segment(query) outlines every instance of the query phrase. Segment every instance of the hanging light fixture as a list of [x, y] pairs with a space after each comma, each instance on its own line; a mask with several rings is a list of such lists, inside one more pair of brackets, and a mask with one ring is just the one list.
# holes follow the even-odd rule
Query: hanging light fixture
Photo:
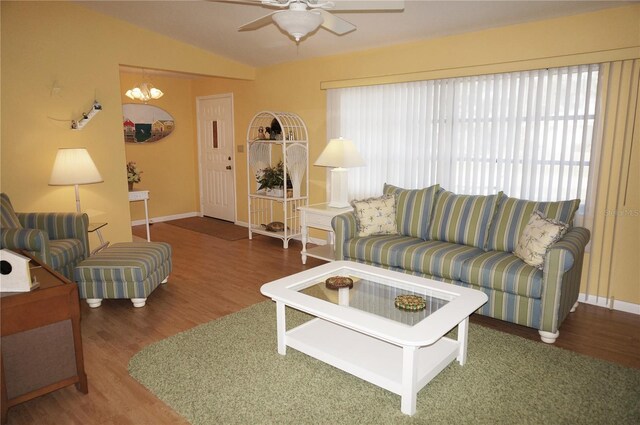
[[297, 42], [309, 33], [314, 31], [323, 23], [324, 19], [320, 13], [321, 12], [307, 10], [306, 3], [290, 3], [290, 9], [277, 12], [272, 15], [272, 18], [279, 27], [294, 37], [295, 41]]
[[156, 88], [149, 82], [145, 82], [145, 74], [143, 69], [143, 82], [138, 84], [133, 88], [129, 90], [124, 94], [132, 100], [139, 100], [146, 103], [150, 100], [154, 99], [158, 99], [162, 97], [164, 93], [160, 90]]

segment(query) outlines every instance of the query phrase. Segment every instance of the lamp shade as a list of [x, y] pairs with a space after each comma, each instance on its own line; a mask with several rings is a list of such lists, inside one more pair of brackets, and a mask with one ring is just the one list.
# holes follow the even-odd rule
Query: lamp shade
[[104, 182], [88, 152], [85, 148], [60, 148], [57, 153], [52, 172], [49, 181], [49, 185], [77, 185]]
[[339, 168], [348, 168], [364, 166], [365, 162], [360, 155], [352, 141], [341, 137], [338, 139], [331, 139], [319, 157], [313, 165]]

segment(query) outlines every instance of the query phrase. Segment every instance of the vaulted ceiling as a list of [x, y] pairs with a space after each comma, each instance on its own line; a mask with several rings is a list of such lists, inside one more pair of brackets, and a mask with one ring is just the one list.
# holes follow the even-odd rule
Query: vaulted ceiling
[[428, 38], [432, 38], [533, 21], [583, 13], [628, 4], [623, 1], [445, 1], [410, 0], [404, 1], [404, 11], [384, 12], [332, 12], [338, 16], [356, 25], [358, 29], [340, 37], [322, 28], [302, 39], [298, 46], [292, 38], [272, 23], [254, 31], [239, 32], [237, 27], [274, 11], [251, 1], [175, 1], [81, 1], [75, 2], [98, 12], [103, 13], [251, 66], [260, 67], [301, 59], [344, 53]]

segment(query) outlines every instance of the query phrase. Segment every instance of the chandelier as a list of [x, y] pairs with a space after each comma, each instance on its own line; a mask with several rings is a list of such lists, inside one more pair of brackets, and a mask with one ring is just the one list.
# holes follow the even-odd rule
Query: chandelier
[[162, 97], [164, 93], [160, 90], [156, 88], [150, 83], [142, 82], [133, 88], [129, 90], [124, 94], [132, 100], [139, 100], [145, 103], [152, 99], [158, 99]]

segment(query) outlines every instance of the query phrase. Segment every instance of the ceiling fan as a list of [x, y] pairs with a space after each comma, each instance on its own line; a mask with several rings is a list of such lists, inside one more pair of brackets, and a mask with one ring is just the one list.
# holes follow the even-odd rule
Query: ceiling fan
[[308, 34], [314, 31], [320, 26], [338, 35], [342, 35], [355, 30], [356, 26], [349, 22], [332, 14], [327, 10], [338, 11], [363, 12], [376, 11], [404, 11], [404, 1], [398, 0], [256, 0], [248, 2], [244, 1], [234, 1], [235, 3], [252, 4], [270, 8], [287, 8], [287, 10], [276, 11], [241, 26], [238, 31], [249, 31], [257, 29], [274, 22], [283, 30], [292, 36], [297, 43]]

